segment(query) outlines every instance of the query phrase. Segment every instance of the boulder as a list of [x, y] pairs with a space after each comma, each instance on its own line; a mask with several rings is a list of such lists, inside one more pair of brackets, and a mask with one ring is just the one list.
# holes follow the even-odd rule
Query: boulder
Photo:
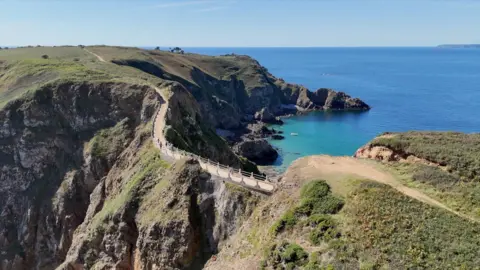
[[285, 137], [281, 135], [275, 134], [270, 137], [274, 140], [283, 140]]
[[244, 141], [234, 146], [234, 150], [237, 154], [241, 155], [254, 162], [260, 165], [265, 165], [273, 163], [278, 157], [278, 153], [267, 141], [262, 139], [263, 140], [254, 140]]
[[264, 138], [268, 137], [274, 133], [273, 130], [269, 129], [265, 124], [261, 123], [256, 123], [254, 124], [249, 124], [247, 128], [251, 131], [252, 137], [259, 138]]
[[324, 109], [345, 110], [368, 110], [371, 108], [366, 103], [361, 100], [357, 98], [353, 98], [345, 93], [343, 92], [335, 92], [333, 91], [329, 93], [324, 105]]
[[261, 111], [256, 112], [254, 117], [256, 121], [257, 120], [265, 123], [278, 124], [283, 124], [283, 122], [280, 118], [276, 117], [275, 116], [267, 107], [265, 107], [260, 110]]
[[271, 113], [269, 109], [264, 107], [260, 111], [256, 112], [254, 118], [259, 121], [266, 122], [273, 121], [275, 118], [273, 114]]

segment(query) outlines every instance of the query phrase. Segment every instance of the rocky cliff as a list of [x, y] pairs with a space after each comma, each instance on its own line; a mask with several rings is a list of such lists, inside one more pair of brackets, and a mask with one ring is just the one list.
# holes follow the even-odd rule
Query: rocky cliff
[[255, 207], [264, 197], [224, 183], [201, 171], [196, 163], [186, 160], [174, 164], [162, 158], [151, 142], [152, 118], [160, 105], [166, 103], [156, 90], [164, 91], [169, 99], [165, 135], [176, 146], [231, 166], [258, 173], [256, 165], [234, 153], [227, 143], [214, 132], [215, 126], [230, 129], [244, 128], [260, 111], [261, 121], [267, 121], [292, 109], [368, 109], [360, 101], [330, 90], [322, 90], [312, 93], [303, 87], [287, 84], [271, 75], [252, 58], [244, 56], [229, 56], [211, 57], [192, 54], [183, 55], [132, 48], [102, 47], [60, 47], [48, 50], [49, 58], [43, 60], [44, 48], [26, 48], [0, 52], [0, 222], [0, 269], [200, 269], [243, 224]]
[[[256, 114], [269, 117], [257, 117], [258, 120], [272, 121], [273, 117], [308, 110], [369, 110], [369, 106], [358, 98], [353, 98], [345, 93], [323, 88], [312, 92], [300, 85], [287, 83], [283, 80], [275, 77], [257, 61], [248, 56], [241, 55], [207, 56], [192, 54], [174, 54], [157, 51], [142, 52], [144, 60], [120, 59], [111, 59], [115, 63], [132, 67], [161, 78], [179, 82], [191, 92], [201, 108], [203, 117], [216, 128], [233, 129], [242, 127], [242, 121], [253, 119]], [[102, 53], [103, 48], [95, 48], [98, 52]]]
[[[237, 225], [237, 217], [250, 209], [249, 203], [255, 201], [255, 196], [247, 192], [230, 191], [223, 183], [210, 180], [209, 176], [202, 173], [198, 165], [187, 162], [176, 166], [170, 171], [151, 143], [151, 118], [162, 100], [151, 86], [109, 82], [97, 83], [61, 83], [44, 86], [31, 97], [10, 102], [2, 111], [1, 147], [2, 169], [0, 190], [1, 198], [0, 242], [2, 269], [53, 269], [64, 261], [60, 269], [109, 269], [113, 267], [128, 269], [135, 265], [141, 269], [169, 269], [185, 268], [198, 269], [218, 247], [221, 242]], [[185, 145], [197, 151], [210, 147], [204, 154], [213, 159], [226, 160], [241, 167], [240, 159], [229, 150], [228, 146], [198, 120], [182, 126], [174, 125], [192, 116], [176, 103], [176, 90], [167, 85], [165, 89], [172, 91], [171, 128], [182, 141], [191, 140]], [[189, 103], [193, 101], [188, 95], [177, 101], [191, 110]], [[148, 244], [156, 240], [164, 243], [154, 247]], [[154, 205], [158, 211], [166, 211], [165, 216], [151, 209]], [[153, 250], [160, 254], [156, 259], [150, 254]], [[175, 210], [179, 214], [178, 221], [172, 214]], [[149, 220], [161, 215], [164, 220]], [[210, 140], [218, 140], [217, 144], [210, 145]], [[216, 219], [215, 212], [223, 215]], [[192, 260], [200, 255], [200, 261]], [[146, 205], [139, 203], [145, 199]]]
[[[70, 245], [72, 233], [82, 221], [88, 204], [88, 197], [100, 180], [113, 165], [117, 156], [131, 139], [134, 127], [143, 121], [148, 120], [155, 109], [156, 96], [154, 90], [140, 85], [130, 85], [119, 83], [92, 83], [87, 82], [79, 84], [63, 83], [44, 86], [33, 94], [32, 98], [20, 99], [10, 103], [0, 112], [1, 132], [0, 147], [2, 171], [0, 178], [1, 209], [0, 230], [0, 243], [2, 260], [12, 261], [19, 265], [43, 268], [58, 264], [65, 255]], [[101, 149], [108, 148], [108, 155], [104, 156], [85, 152], [85, 143], [96, 131], [114, 126], [117, 122], [121, 133], [111, 145], [100, 145]]]

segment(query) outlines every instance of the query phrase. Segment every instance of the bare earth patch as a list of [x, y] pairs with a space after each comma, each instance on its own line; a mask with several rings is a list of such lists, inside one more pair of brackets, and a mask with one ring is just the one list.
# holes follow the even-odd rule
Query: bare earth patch
[[342, 179], [354, 177], [373, 180], [390, 186], [410, 197], [422, 202], [445, 209], [459, 216], [472, 220], [473, 219], [451, 209], [443, 204], [419, 191], [405, 186], [393, 176], [367, 160], [363, 160], [350, 157], [335, 157], [323, 156], [311, 156], [300, 159], [294, 162], [288, 170], [284, 178], [287, 185], [296, 179], [325, 179], [331, 186], [334, 193], [343, 193], [346, 191], [338, 189], [345, 189], [345, 185], [338, 182]]

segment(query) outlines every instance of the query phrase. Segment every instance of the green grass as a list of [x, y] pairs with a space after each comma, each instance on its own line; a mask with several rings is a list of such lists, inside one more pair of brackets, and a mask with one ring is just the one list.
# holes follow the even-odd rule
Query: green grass
[[475, 181], [467, 182], [460, 180], [460, 177], [454, 173], [447, 172], [436, 167], [420, 164], [393, 163], [388, 165], [392, 172], [399, 177], [396, 177], [408, 186], [420, 190], [431, 197], [443, 203], [452, 209], [470, 216], [475, 219], [480, 220], [480, 185]]
[[148, 226], [153, 223], [165, 224], [174, 220], [188, 219], [188, 204], [190, 197], [180, 193], [182, 181], [188, 181], [182, 173], [183, 173], [187, 165], [185, 159], [177, 161], [170, 170], [165, 173], [150, 192], [145, 196], [141, 204], [137, 218], [139, 222], [139, 226]]
[[[6, 105], [9, 101], [20, 98], [47, 85], [58, 84], [64, 82], [68, 82], [72, 83], [79, 82], [122, 82], [136, 84], [144, 84], [157, 85], [164, 82], [160, 79], [131, 67], [121, 66], [111, 63], [103, 63], [86, 51], [78, 47], [42, 47], [38, 48], [26, 48], [3, 50], [0, 51], [0, 108]], [[44, 54], [49, 55], [48, 60], [40, 57]], [[124, 49], [130, 51], [134, 49]]]
[[89, 144], [89, 148], [93, 156], [99, 158], [106, 158], [111, 157], [112, 159], [116, 158], [119, 153], [117, 149], [123, 149], [126, 143], [130, 140], [132, 133], [128, 117], [118, 123], [112, 128], [104, 129], [96, 133], [92, 140], [91, 140]]
[[5, 60], [9, 61], [14, 60], [40, 59], [42, 55], [48, 55], [50, 59], [55, 59], [72, 60], [76, 58], [81, 59], [93, 59], [94, 57], [79, 47], [77, 46], [72, 46], [68, 47], [65, 46], [61, 47], [44, 47], [22, 48], [14, 48], [6, 50], [0, 50], [0, 60]]
[[375, 269], [385, 268], [402, 269], [412, 268], [417, 269], [477, 269], [480, 264], [480, 227], [478, 223], [470, 222], [447, 211], [419, 202], [396, 191], [388, 186], [376, 183], [364, 182], [348, 198], [345, 206], [341, 213], [346, 217], [342, 227], [342, 237], [331, 245], [336, 252], [336, 265], [357, 265], [361, 262], [367, 262]]
[[314, 222], [320, 215], [337, 213], [342, 208], [344, 203], [342, 199], [336, 197], [331, 194], [330, 188], [325, 181], [317, 180], [316, 181], [312, 181], [306, 184], [302, 187], [299, 205], [296, 206], [286, 212], [280, 219], [276, 221], [270, 229], [270, 231], [274, 236], [286, 230], [290, 230], [301, 221], [306, 221], [307, 224], [313, 225], [314, 229], [315, 228], [321, 225]]
[[[308, 261], [301, 265], [296, 265], [297, 269], [477, 269], [480, 264], [480, 225], [441, 209], [418, 201], [399, 192], [389, 186], [365, 180], [347, 180], [352, 186], [343, 203], [343, 208], [334, 215], [326, 213], [305, 215], [303, 211], [297, 212], [305, 201], [332, 196], [324, 181], [314, 181], [302, 186], [300, 203], [287, 211], [280, 220], [275, 223], [271, 230], [276, 236], [270, 241], [276, 243], [273, 249], [267, 247], [262, 264], [265, 269], [275, 269], [281, 265], [287, 265], [278, 253], [283, 250], [277, 241], [286, 237], [292, 241], [298, 239], [308, 240], [316, 249], [309, 248], [310, 255]], [[427, 172], [421, 175], [428, 177], [437, 173]], [[288, 234], [277, 234], [277, 232], [288, 231]]]
[[95, 230], [103, 227], [105, 222], [115, 214], [123, 207], [135, 198], [143, 180], [150, 178], [156, 178], [159, 183], [165, 182], [162, 180], [158, 179], [169, 166], [166, 162], [161, 159], [160, 152], [149, 141], [142, 149], [139, 154], [139, 159], [134, 168], [134, 172], [129, 178], [124, 180], [123, 186], [120, 193], [113, 197], [105, 201], [101, 211], [96, 214], [89, 227]]
[[408, 132], [404, 133], [393, 133], [392, 136], [385, 136], [374, 139], [371, 143], [374, 146], [384, 146], [398, 152], [404, 153], [408, 155], [413, 155], [441, 165], [446, 166], [458, 174], [463, 180], [467, 181], [471, 180], [480, 181], [480, 134], [468, 134], [452, 132]]
[[319, 245], [323, 242], [327, 242], [333, 239], [340, 237], [340, 234], [336, 227], [336, 222], [328, 215], [316, 215], [309, 217], [308, 222], [309, 225], [314, 228], [309, 234], [309, 238], [310, 242], [314, 245]]
[[265, 256], [265, 260], [261, 262], [261, 268], [265, 269], [267, 267], [274, 269], [285, 269], [292, 270], [305, 265], [309, 262], [308, 259], [309, 255], [302, 247], [294, 243], [285, 242], [280, 245], [273, 245]]

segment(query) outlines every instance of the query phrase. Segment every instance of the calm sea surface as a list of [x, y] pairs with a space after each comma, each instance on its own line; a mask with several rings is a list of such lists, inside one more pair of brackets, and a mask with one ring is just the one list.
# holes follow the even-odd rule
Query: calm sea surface
[[[480, 132], [480, 49], [414, 48], [186, 48], [185, 51], [213, 55], [217, 55], [229, 53], [246, 54], [255, 58], [273, 74], [293, 83], [303, 84], [311, 90], [323, 87], [344, 91], [353, 96], [361, 98], [372, 107], [372, 111], [360, 113], [320, 112], [290, 118], [278, 129], [285, 130], [286, 140], [271, 142], [280, 149], [281, 155], [276, 164], [280, 170], [299, 157], [313, 154], [352, 155], [357, 149], [380, 133], [387, 131], [432, 130], [472, 132]], [[292, 131], [299, 136], [291, 136]]]

